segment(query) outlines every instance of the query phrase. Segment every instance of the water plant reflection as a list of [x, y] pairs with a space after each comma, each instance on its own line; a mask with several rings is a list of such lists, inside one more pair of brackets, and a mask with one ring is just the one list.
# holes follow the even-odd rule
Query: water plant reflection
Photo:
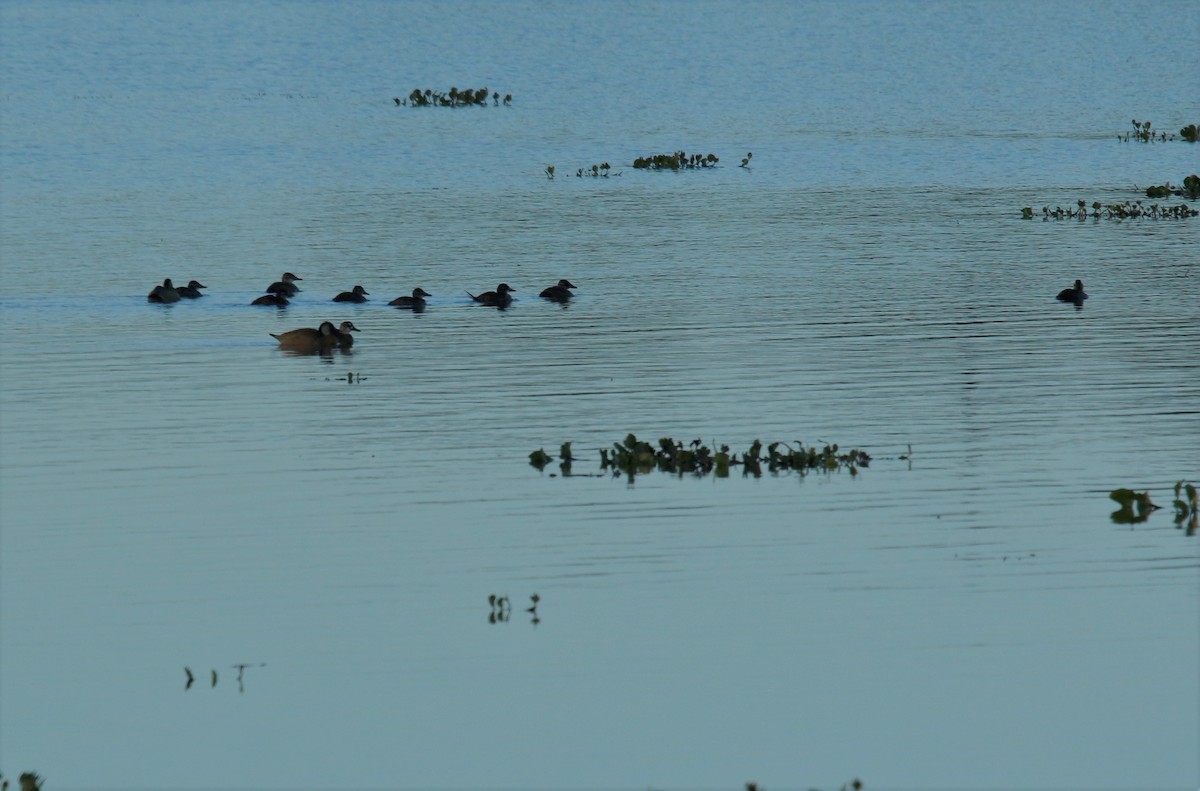
[[[237, 680], [239, 693], [244, 693], [244, 676], [246, 668], [257, 667], [265, 667], [266, 663], [240, 663], [230, 666], [238, 671]], [[189, 667], [185, 666], [186, 681], [184, 686], [185, 691], [190, 690], [194, 683], [195, 677], [193, 673]], [[216, 688], [219, 678], [218, 672], [215, 668], [210, 671], [210, 688]]]
[[1194, 484], [1181, 480], [1176, 483], [1174, 489], [1175, 498], [1173, 504], [1175, 511], [1175, 524], [1177, 528], [1184, 528], [1186, 521], [1186, 535], [1191, 536], [1196, 536], [1200, 512], [1200, 501], [1197, 488]]
[[1151, 502], [1148, 492], [1139, 493], [1126, 488], [1120, 488], [1110, 492], [1109, 498], [1121, 506], [1111, 514], [1112, 522], [1120, 524], [1132, 524], [1146, 522], [1153, 511], [1161, 508]]
[[[511, 602], [507, 594], [503, 595], [490, 594], [488, 600], [490, 607], [488, 622], [492, 624], [509, 622], [511, 618], [512, 608]], [[541, 622], [537, 610], [540, 597], [536, 592], [530, 596], [531, 606], [525, 610], [531, 614], [531, 624], [536, 625]]]

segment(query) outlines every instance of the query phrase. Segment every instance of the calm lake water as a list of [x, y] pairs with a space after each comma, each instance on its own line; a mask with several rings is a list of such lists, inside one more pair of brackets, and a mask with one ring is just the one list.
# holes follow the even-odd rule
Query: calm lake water
[[[1041, 207], [1123, 202], [1200, 169], [1200, 148], [1183, 142], [1119, 143], [1135, 117], [1171, 133], [1200, 120], [1194, 68], [1200, 13], [1189, 3], [48, 3], [11, 0], [0, 6], [0, 526], [0, 772], [40, 771], [51, 788], [743, 788], [834, 788], [857, 776], [871, 788], [1195, 788], [1200, 782], [1200, 538], [1175, 527], [1169, 505], [1176, 480], [1200, 481], [1200, 220], [1041, 220]], [[599, 474], [598, 451], [630, 433], [747, 447], [755, 438], [863, 448], [875, 458], [860, 474], [616, 478]], [[361, 328], [352, 350], [323, 357], [285, 354], [269, 335], [329, 319]], [[460, 109], [396, 106], [414, 87], [511, 92], [512, 106]], [[718, 155], [720, 168], [676, 174], [633, 170], [633, 158], [681, 149]], [[1142, 525], [1114, 525], [1109, 490], [1146, 489], [1163, 508]], [[203, 299], [153, 306], [144, 295], [165, 277], [208, 285]], [[570, 478], [528, 466], [528, 453], [570, 441], [578, 458]], [[287, 269], [304, 289], [285, 311], [247, 305]], [[466, 297], [507, 281], [518, 293], [507, 311], [473, 305]], [[418, 285], [433, 294], [423, 314], [386, 306]], [[567, 307], [536, 297], [561, 277], [579, 286]], [[1081, 309], [1052, 297], [1079, 277], [1092, 295]], [[491, 594], [511, 597], [511, 618], [491, 623]], [[329, 301], [358, 283], [371, 293], [362, 306]], [[576, 178], [576, 169], [611, 162], [611, 178]]]

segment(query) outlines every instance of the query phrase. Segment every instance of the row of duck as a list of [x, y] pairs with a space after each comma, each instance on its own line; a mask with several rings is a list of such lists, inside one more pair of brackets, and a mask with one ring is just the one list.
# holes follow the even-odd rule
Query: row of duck
[[[263, 295], [253, 300], [250, 304], [256, 306], [286, 307], [301, 289], [295, 284], [303, 279], [290, 272], [284, 272], [280, 280], [268, 285]], [[196, 299], [203, 296], [202, 290], [207, 287], [193, 279], [185, 286], [175, 286], [171, 278], [166, 278], [161, 285], [156, 285], [148, 294], [148, 302], [165, 304], [177, 302], [183, 299]], [[466, 293], [476, 303], [488, 306], [503, 308], [510, 304], [516, 291], [506, 283], [501, 283], [492, 291], [486, 291], [479, 294]], [[426, 304], [426, 298], [434, 296], [417, 286], [410, 295], [401, 295], [386, 304], [392, 306], [422, 311]], [[557, 283], [542, 290], [539, 297], [562, 303], [569, 301], [576, 286], [566, 279], [560, 279]], [[342, 303], [364, 303], [368, 301], [369, 292], [361, 285], [355, 285], [351, 290], [338, 293], [330, 301]]]

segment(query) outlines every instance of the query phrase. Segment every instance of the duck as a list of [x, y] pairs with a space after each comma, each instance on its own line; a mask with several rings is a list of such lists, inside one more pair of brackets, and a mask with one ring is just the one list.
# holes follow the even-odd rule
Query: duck
[[334, 333], [337, 339], [337, 343], [342, 349], [347, 349], [353, 345], [354, 339], [350, 333], [360, 331], [351, 321], [343, 321]]
[[205, 295], [199, 290], [207, 287], [198, 281], [193, 279], [185, 286], [178, 287], [177, 290], [180, 296], [184, 298], [193, 299], [199, 298]]
[[1078, 278], [1072, 288], [1067, 288], [1060, 291], [1056, 298], [1058, 301], [1073, 302], [1080, 305], [1088, 296], [1084, 290], [1083, 282]]
[[273, 283], [264, 290], [269, 293], [276, 293], [288, 297], [293, 297], [301, 290], [295, 285], [295, 281], [299, 281], [303, 279], [289, 272], [284, 272], [280, 280]]
[[282, 308], [290, 305], [290, 300], [284, 295], [276, 293], [269, 293], [255, 299], [250, 304], [254, 306], [272, 306]]
[[337, 302], [345, 302], [362, 303], [367, 301], [366, 297], [369, 293], [360, 285], [355, 285], [352, 291], [342, 292], [335, 296], [332, 301]]
[[569, 300], [573, 295], [570, 290], [577, 287], [567, 279], [560, 279], [556, 285], [548, 287], [540, 293], [540, 297], [562, 302]]
[[180, 297], [180, 293], [174, 286], [170, 278], [166, 278], [161, 285], [156, 285], [148, 295], [148, 302], [155, 303], [173, 303], [179, 301]]
[[271, 336], [283, 346], [299, 346], [299, 344], [328, 342], [337, 343], [337, 329], [333, 322], [321, 322], [317, 329], [313, 329], [309, 326], [302, 326], [297, 330], [288, 330], [277, 335], [271, 331]]
[[413, 289], [411, 296], [400, 296], [388, 303], [391, 306], [419, 309], [425, 307], [425, 297], [433, 296], [421, 288], [419, 287]]
[[499, 307], [506, 307], [512, 300], [510, 293], [516, 292], [507, 283], [500, 283], [494, 291], [485, 292], [477, 296], [470, 293], [466, 292], [474, 301], [480, 304]]

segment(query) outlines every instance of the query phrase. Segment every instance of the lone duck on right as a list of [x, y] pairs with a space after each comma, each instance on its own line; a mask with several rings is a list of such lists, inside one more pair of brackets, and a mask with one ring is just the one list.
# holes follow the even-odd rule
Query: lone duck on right
[[1077, 279], [1072, 288], [1067, 288], [1060, 291], [1056, 298], [1058, 301], [1071, 302], [1077, 305], [1081, 305], [1083, 301], [1089, 297], [1085, 292], [1082, 280]]
[[470, 293], [466, 292], [474, 301], [480, 304], [502, 308], [508, 306], [512, 301], [511, 293], [516, 293], [507, 283], [500, 283], [494, 291], [485, 292], [477, 296]]
[[564, 302], [570, 300], [573, 295], [570, 290], [577, 287], [566, 279], [560, 279], [556, 285], [548, 287], [540, 293], [540, 297], [560, 302]]

